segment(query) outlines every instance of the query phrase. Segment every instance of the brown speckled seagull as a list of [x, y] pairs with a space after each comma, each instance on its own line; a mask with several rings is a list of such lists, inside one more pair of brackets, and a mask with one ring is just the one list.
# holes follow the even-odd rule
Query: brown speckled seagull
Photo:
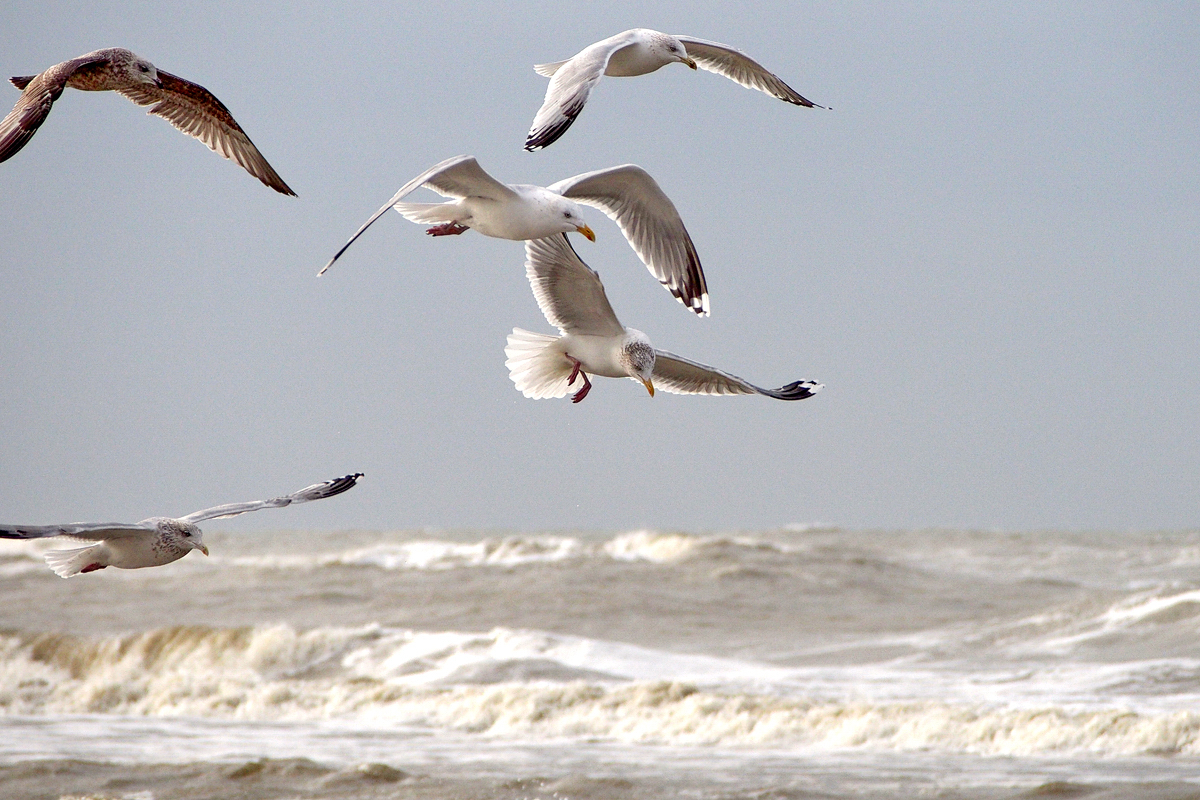
[[106, 48], [55, 65], [35, 76], [11, 77], [11, 82], [23, 92], [12, 110], [0, 123], [0, 163], [12, 157], [31, 139], [48, 115], [53, 104], [67, 87], [87, 91], [115, 90], [140, 106], [151, 106], [148, 113], [163, 117], [178, 129], [202, 142], [215, 152], [237, 163], [270, 188], [286, 195], [296, 196], [269, 164], [222, 103], [204, 87], [156, 68], [153, 64], [122, 48]]
[[90, 522], [43, 526], [0, 525], [0, 539], [28, 539], [61, 536], [95, 543], [78, 549], [49, 551], [43, 557], [54, 572], [64, 578], [112, 567], [126, 569], [134, 569], [164, 565], [176, 561], [195, 549], [208, 555], [208, 550], [202, 541], [202, 534], [196, 523], [211, 519], [225, 518], [268, 508], [276, 508], [332, 497], [353, 488], [362, 474], [357, 473], [312, 485], [291, 494], [267, 500], [222, 505], [195, 512], [182, 518], [152, 517], [137, 523], [116, 523]]

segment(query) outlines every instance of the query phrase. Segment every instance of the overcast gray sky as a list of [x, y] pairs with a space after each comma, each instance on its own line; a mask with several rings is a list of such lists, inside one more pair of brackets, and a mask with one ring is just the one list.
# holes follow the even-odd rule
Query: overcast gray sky
[[[367, 473], [361, 486], [338, 500], [216, 524], [233, 528], [753, 529], [813, 521], [855, 527], [1174, 528], [1200, 525], [1197, 311], [1200, 306], [1200, 11], [1194, 3], [1057, 3], [751, 4], [612, 2], [601, 4], [203, 3], [181, 10], [128, 0], [87, 4], [14, 1], [0, 6], [0, 74], [26, 75], [99, 47], [122, 46], [216, 93], [300, 198], [283, 197], [117, 94], [66, 91], [35, 138], [0, 169], [3, 287], [0, 297], [0, 518], [24, 524], [181, 514], [219, 503], [269, 497], [354, 470]], [[508, 379], [503, 348], [512, 326], [550, 332], [527, 287], [521, 244], [473, 234], [438, 239], [388, 213], [320, 280], [315, 271], [403, 183], [436, 161], [469, 152], [501, 181], [541, 184], [628, 161], [645, 167], [675, 201], [700, 251], [711, 291], [713, 317], [696, 319], [653, 282], [612, 222], [590, 210], [596, 245], [575, 237], [577, 251], [600, 274], [622, 323], [645, 331], [656, 345], [770, 386], [812, 377], [828, 387], [810, 401], [654, 396], [632, 381], [600, 380], [585, 403], [523, 399]], [[722, 41], [746, 51], [827, 111], [796, 108], [713, 75], [676, 66], [637, 79], [604, 79], [572, 130], [547, 150], [530, 155], [521, 146], [547, 85], [531, 68], [633, 26]]]

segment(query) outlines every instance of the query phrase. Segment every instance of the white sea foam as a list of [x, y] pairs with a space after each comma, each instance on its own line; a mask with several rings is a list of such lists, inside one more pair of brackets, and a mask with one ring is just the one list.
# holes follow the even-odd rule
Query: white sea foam
[[1200, 615], [1200, 590], [1173, 591], [1156, 587], [1147, 591], [1137, 591], [1131, 596], [1123, 598], [1096, 613], [1080, 615], [1063, 610], [1053, 617], [1041, 615], [1021, 621], [1012, 627], [1026, 626], [1031, 629], [1044, 629], [1045, 633], [1029, 636], [1013, 643], [1009, 649], [1013, 654], [1045, 653], [1059, 655], [1069, 654], [1080, 646], [1106, 638], [1113, 638], [1138, 630], [1184, 624], [1193, 630]]
[[[352, 718], [463, 733], [543, 739], [583, 737], [630, 743], [772, 747], [891, 749], [1017, 755], [1080, 753], [1119, 755], [1166, 753], [1200, 755], [1200, 712], [1102, 706], [1085, 708], [1049, 702], [1040, 705], [988, 702], [964, 690], [956, 700], [932, 696], [910, 699], [850, 695], [849, 685], [888, 684], [885, 668], [862, 669], [848, 682], [844, 669], [794, 670], [703, 656], [689, 656], [538, 632], [500, 629], [486, 633], [400, 631], [373, 626], [300, 631], [280, 625], [242, 629], [174, 628], [96, 639], [50, 634], [0, 637], [0, 709], [11, 715], [109, 714], [206, 718], [264, 722]], [[890, 688], [913, 687], [922, 677], [896, 671]], [[555, 670], [529, 673], [528, 668], [552, 664]], [[518, 674], [535, 675], [533, 680], [512, 679]], [[825, 691], [808, 691], [825, 681]], [[841, 679], [842, 696], [832, 690]]]

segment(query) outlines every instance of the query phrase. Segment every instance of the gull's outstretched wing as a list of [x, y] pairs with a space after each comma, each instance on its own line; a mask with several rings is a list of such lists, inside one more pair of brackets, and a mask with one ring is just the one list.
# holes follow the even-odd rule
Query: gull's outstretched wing
[[0, 123], [0, 163], [16, 154], [30, 140], [47, 117], [55, 100], [61, 96], [67, 80], [74, 74], [89, 67], [107, 63], [107, 57], [79, 58], [60, 63], [34, 76], [13, 77], [9, 80], [19, 89], [23, 90], [14, 107]]
[[355, 486], [358, 478], [362, 477], [362, 473], [357, 473], [332, 480], [312, 485], [292, 494], [267, 500], [228, 504], [198, 511], [181, 518], [181, 522], [196, 524], [205, 520], [230, 517], [258, 510], [283, 507], [293, 504], [328, 498], [347, 491]]
[[709, 313], [709, 301], [705, 279], [695, 247], [674, 204], [645, 170], [635, 165], [628, 164], [583, 174], [562, 180], [547, 188], [575, 201], [596, 207], [616, 222], [648, 270], [683, 304], [702, 317]]
[[156, 523], [146, 521], [138, 523], [122, 523], [100, 522], [73, 523], [61, 525], [35, 526], [6, 525], [0, 524], [0, 538], [11, 539], [29, 539], [62, 536], [85, 540], [101, 540], [134, 536], [157, 530]]
[[700, 68], [722, 75], [743, 86], [764, 92], [787, 102], [802, 106], [822, 108], [803, 97], [781, 79], [744, 53], [727, 45], [687, 36], [675, 35], [683, 44], [688, 54]]
[[220, 100], [204, 87], [164, 71], [157, 70], [161, 87], [145, 84], [116, 90], [138, 105], [151, 106], [148, 113], [162, 117], [179, 130], [199, 140], [211, 149], [226, 158], [234, 161], [267, 186], [285, 195], [296, 195], [269, 164]]
[[814, 381], [797, 381], [774, 390], [758, 387], [736, 376], [662, 350], [657, 350], [653, 376], [655, 388], [678, 394], [734, 395], [759, 394], [782, 400], [801, 400], [816, 394], [824, 385]]
[[548, 322], [566, 333], [605, 336], [618, 336], [625, 332], [608, 301], [599, 276], [580, 259], [564, 233], [547, 238], [526, 241], [526, 273], [535, 297]]
[[445, 160], [431, 167], [408, 182], [395, 193], [392, 198], [367, 220], [317, 274], [322, 275], [368, 227], [406, 196], [421, 187], [426, 186], [444, 196], [459, 199], [469, 196], [479, 196], [499, 200], [516, 197], [516, 193], [508, 186], [496, 180], [482, 169], [473, 156], [461, 155]]
[[602, 76], [613, 53], [631, 44], [636, 36], [636, 31], [628, 31], [590, 45], [567, 61], [534, 66], [539, 74], [552, 76], [542, 105], [536, 114], [523, 149], [531, 151], [546, 147], [563, 135], [582, 110], [592, 89]]

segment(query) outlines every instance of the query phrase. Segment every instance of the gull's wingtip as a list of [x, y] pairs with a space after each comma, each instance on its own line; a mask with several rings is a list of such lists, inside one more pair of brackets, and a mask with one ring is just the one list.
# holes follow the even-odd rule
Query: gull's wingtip
[[349, 490], [354, 487], [359, 479], [363, 477], [363, 473], [354, 473], [333, 480], [328, 483], [326, 489], [322, 494], [323, 498], [331, 497]]
[[792, 401], [806, 399], [816, 394], [825, 388], [824, 384], [817, 381], [803, 380], [791, 383], [769, 393], [769, 395], [778, 399]]

